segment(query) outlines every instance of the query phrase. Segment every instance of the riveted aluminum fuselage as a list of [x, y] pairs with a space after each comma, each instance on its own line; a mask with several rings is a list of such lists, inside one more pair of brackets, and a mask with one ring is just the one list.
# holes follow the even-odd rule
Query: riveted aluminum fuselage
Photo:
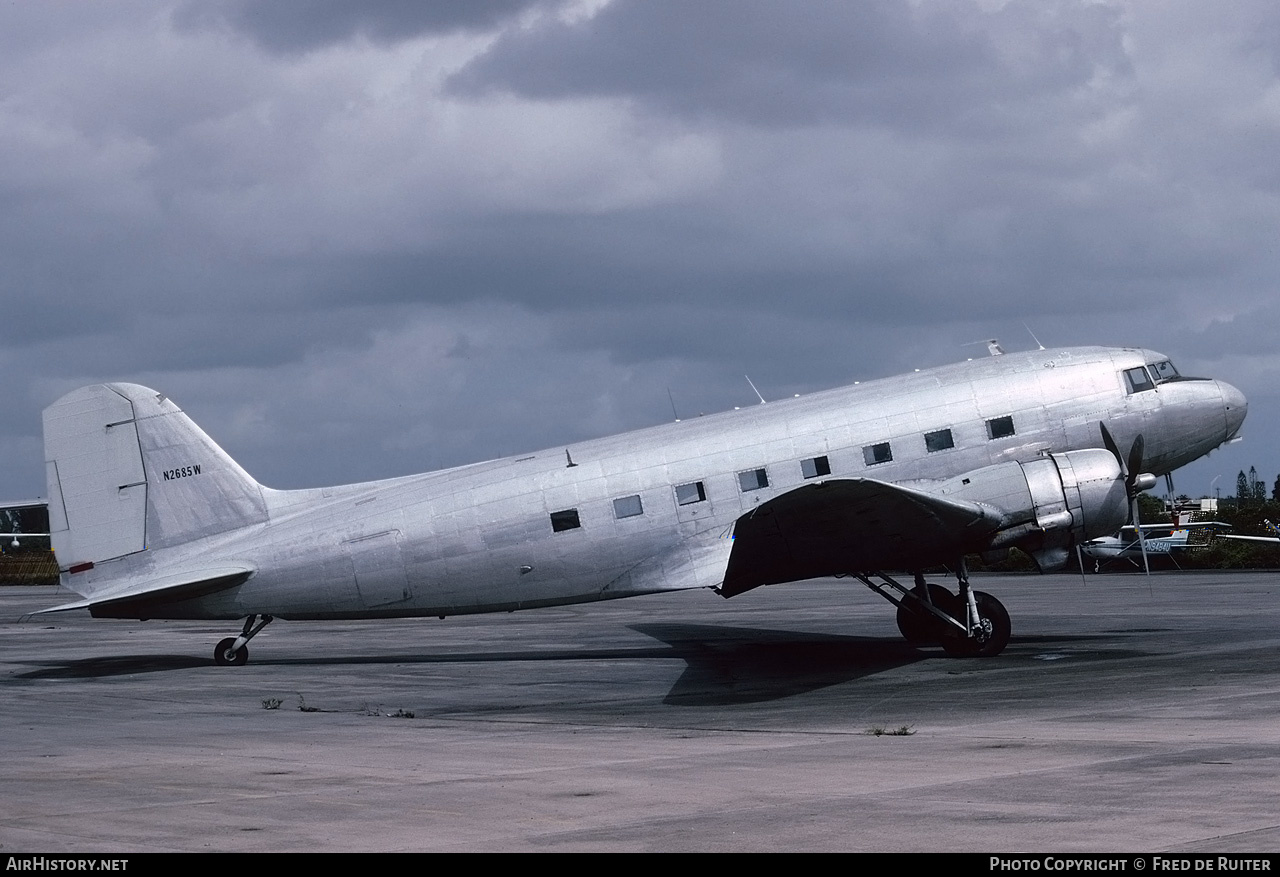
[[[1136, 393], [1126, 386], [1122, 372], [1164, 358], [1152, 351], [1093, 347], [1033, 351], [980, 359], [509, 458], [409, 477], [326, 489], [262, 492], [267, 518], [245, 527], [97, 564], [93, 577], [143, 577], [179, 567], [235, 560], [256, 570], [244, 584], [214, 594], [144, 607], [149, 617], [233, 619], [259, 613], [294, 619], [449, 615], [545, 606], [720, 584], [729, 554], [734, 520], [757, 505], [808, 482], [805, 462], [824, 458], [827, 479], [868, 478], [925, 488], [998, 463], [1042, 461], [1047, 455], [1103, 446], [1098, 423], [1105, 422], [1123, 450], [1141, 433], [1145, 443], [1144, 470], [1161, 475], [1201, 456], [1235, 435], [1245, 412], [1244, 397], [1231, 386], [1212, 380], [1181, 380]], [[697, 483], [706, 499], [681, 505], [676, 487]], [[620, 518], [614, 500], [637, 498], [641, 513]], [[577, 525], [556, 531], [551, 515], [573, 510]], [[752, 488], [739, 474], [761, 469], [767, 485]], [[152, 490], [165, 491], [167, 483], [148, 472]], [[924, 438], [948, 430], [946, 442]], [[65, 573], [63, 583], [83, 592]]]

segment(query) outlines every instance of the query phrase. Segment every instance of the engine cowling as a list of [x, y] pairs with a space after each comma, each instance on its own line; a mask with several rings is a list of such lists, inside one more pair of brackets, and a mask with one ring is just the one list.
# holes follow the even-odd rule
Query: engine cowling
[[1043, 570], [1057, 569], [1066, 563], [1074, 545], [1118, 530], [1129, 517], [1128, 496], [1118, 460], [1106, 449], [1087, 449], [1048, 455], [1026, 463], [1010, 462], [977, 469], [939, 485], [938, 494], [986, 505], [1000, 512], [1000, 525], [982, 550], [986, 552], [1015, 546], [1029, 553]]

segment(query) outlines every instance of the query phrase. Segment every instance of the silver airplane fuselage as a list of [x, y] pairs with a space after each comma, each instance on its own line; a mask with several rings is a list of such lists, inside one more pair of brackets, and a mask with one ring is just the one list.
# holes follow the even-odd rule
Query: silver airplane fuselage
[[[102, 385], [66, 397], [46, 412], [52, 535], [65, 586], [82, 595], [95, 616], [232, 619], [262, 614], [290, 619], [433, 616], [513, 610], [724, 584], [737, 523], [774, 499], [823, 483], [889, 484], [911, 497], [965, 489], [967, 475], [1015, 463], [1024, 468], [1075, 451], [1077, 460], [1112, 459], [1101, 449], [1100, 422], [1124, 449], [1143, 436], [1142, 472], [1160, 475], [1194, 460], [1236, 436], [1248, 407], [1240, 391], [1211, 379], [1158, 380], [1155, 366], [1168, 358], [1148, 350], [1089, 347], [1013, 353], [940, 367], [532, 453], [419, 475], [333, 488], [279, 491], [257, 485], [165, 397], [135, 385]], [[142, 447], [140, 462], [126, 461], [82, 512], [76, 511], [73, 461], [98, 427], [64, 427], [96, 404], [108, 430], [137, 430], [120, 441]], [[1120, 523], [1111, 512], [1086, 527], [1076, 520], [1075, 541], [1113, 531]], [[1132, 377], [1150, 365], [1150, 387]], [[48, 436], [71, 429], [63, 445]]]

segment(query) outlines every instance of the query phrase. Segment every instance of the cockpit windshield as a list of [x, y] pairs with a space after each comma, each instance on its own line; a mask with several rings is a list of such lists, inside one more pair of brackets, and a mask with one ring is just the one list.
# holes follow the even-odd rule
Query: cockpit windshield
[[1146, 365], [1128, 369], [1123, 372], [1127, 392], [1131, 394], [1154, 390], [1160, 385], [1174, 382], [1189, 381], [1202, 381], [1207, 379], [1187, 376], [1180, 374], [1170, 360], [1161, 360], [1146, 363]]
[[1179, 380], [1181, 376], [1170, 360], [1162, 361], [1148, 364], [1149, 371], [1157, 384]]
[[1144, 367], [1139, 367], [1128, 369], [1123, 372], [1125, 380], [1127, 392], [1130, 394], [1153, 390], [1155, 389], [1155, 385], [1150, 378], [1147, 371]]

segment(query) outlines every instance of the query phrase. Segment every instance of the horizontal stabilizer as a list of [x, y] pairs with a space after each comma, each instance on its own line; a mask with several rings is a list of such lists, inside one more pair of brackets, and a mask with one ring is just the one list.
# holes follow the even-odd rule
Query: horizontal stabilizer
[[137, 610], [144, 606], [174, 603], [224, 590], [245, 582], [256, 569], [245, 563], [174, 573], [145, 581], [125, 580], [86, 599], [41, 610], [31, 614], [36, 615], [87, 608], [97, 617], [137, 617]]

